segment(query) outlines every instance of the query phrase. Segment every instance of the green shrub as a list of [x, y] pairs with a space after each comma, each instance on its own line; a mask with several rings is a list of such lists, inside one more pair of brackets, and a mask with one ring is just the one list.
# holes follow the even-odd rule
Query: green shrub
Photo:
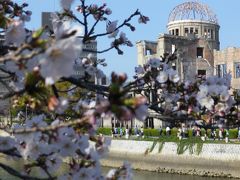
[[159, 137], [159, 130], [157, 129], [150, 129], [146, 128], [148, 129], [144, 129], [144, 136], [149, 137]]
[[216, 137], [219, 138], [219, 129], [216, 129]]
[[162, 129], [162, 136], [166, 136], [166, 129]]
[[178, 130], [177, 128], [172, 128], [171, 130], [171, 134], [169, 135], [173, 136], [177, 136]]
[[193, 130], [192, 129], [188, 129], [188, 132], [187, 133], [189, 138], [193, 137]]
[[[145, 129], [144, 130], [144, 136], [149, 137], [159, 137], [160, 135], [159, 133], [159, 129], [153, 129], [147, 128]], [[111, 128], [100, 127], [97, 131], [97, 134], [110, 135], [112, 134], [111, 129]], [[229, 129], [229, 139], [236, 139], [238, 136], [238, 129]], [[205, 132], [207, 132], [207, 136], [210, 138], [211, 136], [211, 129], [207, 129], [207, 131], [206, 130], [202, 128], [201, 131], [201, 136], [204, 136]], [[178, 129], [176, 128], [172, 128], [171, 131], [170, 137], [177, 137]], [[187, 137], [193, 137], [193, 133], [192, 129], [188, 129], [187, 133]], [[162, 129], [162, 136], [166, 136], [166, 129]], [[216, 133], [218, 139], [219, 136], [219, 129], [216, 129]], [[226, 134], [226, 130], [223, 135], [224, 135], [224, 138]], [[125, 132], [125, 128], [123, 128], [123, 133]]]
[[210, 138], [211, 138], [211, 132], [212, 130], [211, 129], [207, 129], [207, 137]]
[[238, 129], [230, 129], [229, 132], [229, 139], [236, 139], [238, 136]]
[[110, 135], [112, 134], [111, 129], [112, 128], [105, 128], [101, 127], [97, 129], [97, 134]]
[[200, 135], [203, 136], [205, 135], [206, 131], [204, 128], [201, 128], [201, 130]]

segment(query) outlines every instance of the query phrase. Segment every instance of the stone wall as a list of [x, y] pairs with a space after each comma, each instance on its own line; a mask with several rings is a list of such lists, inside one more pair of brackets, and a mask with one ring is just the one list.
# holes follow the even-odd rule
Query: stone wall
[[151, 153], [145, 154], [146, 150], [152, 146], [153, 142], [147, 141], [118, 140], [112, 140], [111, 144], [110, 149], [109, 157], [101, 161], [103, 165], [112, 166], [120, 166], [124, 160], [130, 161], [134, 169], [138, 169], [154, 171], [187, 174], [194, 174], [210, 176], [236, 177], [240, 178], [240, 145], [236, 144], [204, 144], [201, 152], [198, 156], [196, 153], [196, 147], [194, 148], [195, 150], [194, 154], [191, 154], [188, 149], [187, 151], [180, 155], [177, 154], [177, 143], [165, 143], [161, 152], [158, 152], [159, 144], [157, 144]]
[[[185, 151], [182, 155], [177, 155], [177, 144], [175, 143], [168, 142], [164, 144], [162, 151], [158, 154], [159, 143], [158, 143], [150, 154], [168, 155], [179, 156], [188, 156], [202, 158], [210, 159], [227, 160], [225, 161], [232, 160], [239, 160], [240, 163], [240, 144], [203, 144], [203, 147], [201, 152], [198, 156], [196, 153], [192, 154], [190, 154], [189, 150]], [[139, 154], [144, 154], [146, 150], [152, 146], [153, 142], [149, 141], [143, 141], [121, 140], [112, 140], [110, 148], [110, 152], [119, 152]]]

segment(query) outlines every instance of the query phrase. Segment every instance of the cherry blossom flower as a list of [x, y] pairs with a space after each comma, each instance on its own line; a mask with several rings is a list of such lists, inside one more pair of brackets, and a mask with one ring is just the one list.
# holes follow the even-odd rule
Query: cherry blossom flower
[[60, 152], [58, 153], [63, 157], [70, 156], [74, 155], [76, 150], [77, 150], [77, 144], [72, 141], [68, 140], [70, 139], [66, 137], [64, 138], [63, 136], [62, 138], [58, 140], [57, 144], [59, 147]]
[[141, 15], [140, 16], [138, 20], [139, 24], [140, 23], [146, 24], [148, 20], [149, 21], [150, 20], [149, 17]]
[[24, 41], [26, 37], [26, 32], [24, 27], [24, 23], [21, 21], [17, 21], [15, 20], [8, 28], [6, 31], [5, 38], [5, 44], [10, 45], [8, 44], [13, 44], [18, 46], [19, 45], [24, 42]]
[[230, 96], [228, 92], [224, 91], [220, 94], [220, 101], [226, 102], [226, 100], [227, 102]]
[[180, 78], [176, 70], [174, 70], [171, 68], [170, 68], [166, 71], [168, 74], [169, 80], [175, 83], [177, 83], [180, 79]]
[[47, 170], [51, 173], [52, 171], [52, 173], [56, 172], [61, 165], [62, 163], [62, 159], [57, 156], [56, 154], [51, 154], [53, 155], [47, 156], [45, 164], [46, 164], [47, 168]]
[[40, 70], [41, 74], [45, 79], [45, 81], [46, 85], [50, 85], [54, 83], [59, 79], [62, 77], [68, 77], [72, 75], [74, 62], [78, 57], [81, 52], [82, 48], [82, 44], [80, 40], [76, 38], [72, 37], [74, 38], [70, 38], [57, 41], [54, 45], [49, 48], [40, 60], [41, 69]]
[[160, 60], [155, 58], [151, 59], [148, 61], [148, 63], [149, 65], [154, 68], [158, 68], [161, 64]]
[[87, 135], [80, 134], [82, 135], [79, 135], [77, 139], [78, 139], [77, 144], [78, 144], [78, 148], [79, 148], [81, 152], [85, 152], [86, 149], [89, 148], [89, 136]]
[[164, 71], [160, 71], [160, 72], [156, 79], [159, 83], [165, 83], [168, 79], [168, 74]]
[[200, 85], [199, 88], [200, 91], [198, 92], [198, 96], [201, 97], [207, 96], [208, 92], [208, 86], [204, 85]]
[[75, 0], [61, 0], [61, 6], [64, 10], [68, 10], [72, 7], [71, 6], [74, 1]]
[[140, 65], [137, 67], [135, 67], [135, 73], [138, 74], [144, 74], [145, 72], [144, 68]]
[[16, 143], [14, 139], [10, 137], [7, 136], [7, 137], [0, 136], [0, 151], [4, 151], [9, 150], [15, 147]]
[[74, 140], [76, 138], [76, 134], [73, 128], [71, 127], [66, 127], [58, 129], [59, 138], [61, 139], [62, 138], [66, 138], [67, 136], [70, 140]]
[[[31, 13], [29, 14], [22, 14], [20, 17], [20, 19], [24, 22], [29, 22], [31, 19]], [[31, 12], [30, 10], [29, 12]]]
[[113, 169], [109, 170], [106, 176], [107, 179], [115, 179], [116, 174], [117, 170], [116, 169]]
[[144, 121], [148, 115], [148, 106], [146, 105], [141, 105], [135, 109], [135, 114], [136, 118], [142, 121]]
[[139, 89], [143, 89], [144, 87], [145, 81], [143, 79], [139, 79], [138, 81], [137, 79], [137, 86]]
[[116, 20], [117, 21], [110, 22], [107, 24], [106, 31], [107, 33], [111, 33], [107, 36], [110, 38], [115, 38], [117, 35], [119, 31], [120, 30], [116, 30], [118, 21]]
[[226, 104], [223, 103], [219, 103], [215, 105], [215, 111], [221, 112], [221, 111], [225, 112], [227, 108], [228, 108]]
[[27, 120], [26, 125], [26, 127], [32, 128], [35, 127], [43, 127], [47, 126], [47, 123], [43, 121], [45, 119], [45, 115], [41, 114], [43, 115], [34, 116], [31, 120]]
[[92, 179], [92, 177], [93, 173], [91, 168], [83, 168], [85, 167], [81, 168], [78, 172], [73, 175], [73, 179], [79, 180], [77, 179], [86, 180]]
[[58, 15], [55, 13], [51, 13], [51, 17], [53, 28], [53, 30], [55, 37], [58, 41], [60, 39], [65, 35], [71, 33], [72, 31], [76, 31], [75, 35], [74, 35], [75, 37], [83, 35], [83, 27], [80, 25], [72, 25], [70, 22], [63, 19], [60, 19]]
[[108, 15], [112, 14], [112, 10], [110, 8], [106, 8], [105, 11], [106, 14]]
[[111, 143], [111, 138], [100, 136], [99, 136], [97, 141], [95, 145], [96, 150], [99, 156], [101, 157], [105, 157], [109, 151], [109, 147]]
[[45, 143], [39, 142], [32, 140], [27, 142], [24, 148], [22, 147], [18, 148], [18, 149], [20, 153], [23, 157], [25, 159], [30, 159], [28, 158], [35, 160], [42, 154], [47, 154], [51, 152], [51, 146]]
[[21, 78], [17, 77], [19, 78], [15, 81], [10, 81], [9, 86], [10, 87], [16, 92], [19, 92], [25, 88], [25, 80], [24, 76]]
[[120, 35], [120, 39], [119, 37], [120, 44], [126, 45], [130, 47], [134, 46], [133, 45], [132, 42], [127, 39], [129, 38], [127, 38], [125, 33], [121, 32]]
[[205, 106], [208, 110], [212, 110], [214, 104], [214, 100], [209, 96], [204, 97], [198, 98], [198, 101], [203, 108]]
[[90, 65], [90, 67], [89, 65], [86, 69], [86, 71], [89, 75], [94, 76], [96, 75], [97, 69], [96, 67]]

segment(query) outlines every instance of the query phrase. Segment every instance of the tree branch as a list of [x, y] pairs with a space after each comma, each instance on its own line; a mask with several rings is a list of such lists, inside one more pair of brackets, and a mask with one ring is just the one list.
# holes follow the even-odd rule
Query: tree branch
[[76, 78], [71, 77], [67, 78], [63, 77], [65, 78], [62, 78], [62, 80], [67, 81], [73, 84], [78, 86], [79, 87], [85, 88], [89, 90], [94, 92], [97, 91], [98, 91], [99, 94], [107, 95], [106, 93], [109, 89], [109, 87], [100, 85], [96, 85], [92, 83], [89, 83], [85, 81], [80, 80]]
[[117, 31], [118, 30], [124, 26], [130, 21], [131, 21], [131, 19], [135, 16], [140, 14], [139, 10], [138, 9], [132, 14], [131, 14], [129, 18], [125, 19], [123, 23], [116, 28], [113, 32], [109, 32], [93, 35], [95, 36], [90, 36], [89, 39], [96, 39], [98, 37], [105, 36]]
[[94, 53], [98, 53], [99, 54], [104, 53], [116, 47], [112, 46], [104, 50], [98, 51], [88, 49], [84, 49], [84, 52]]
[[56, 179], [56, 177], [50, 178], [41, 178], [33, 177], [26, 175], [24, 175], [17, 171], [11, 167], [7, 165], [0, 163], [0, 167], [6, 171], [10, 174], [21, 179], [26, 180], [52, 180]]

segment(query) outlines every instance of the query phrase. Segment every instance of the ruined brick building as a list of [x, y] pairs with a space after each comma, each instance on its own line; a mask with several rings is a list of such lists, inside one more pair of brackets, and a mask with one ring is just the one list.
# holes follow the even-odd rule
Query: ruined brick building
[[[219, 32], [220, 26], [218, 23], [217, 17], [213, 11], [206, 5], [195, 1], [191, 2], [186, 2], [175, 7], [170, 13], [167, 26], [168, 33], [160, 34], [156, 41], [141, 40], [136, 43], [137, 49], [137, 55], [138, 65], [142, 65], [152, 58], [158, 58], [165, 53], [172, 53], [176, 48], [178, 54], [177, 59], [171, 65], [177, 70], [182, 80], [192, 80], [200, 76], [218, 75], [220, 78], [230, 72], [232, 76], [232, 88], [240, 90], [240, 48], [231, 47], [220, 51]], [[152, 117], [150, 112], [150, 117], [146, 120], [145, 125], [149, 127], [159, 126], [162, 122]]]
[[171, 53], [177, 48], [179, 56], [173, 64], [181, 77], [182, 80], [190, 80], [198, 76], [203, 75], [209, 76], [215, 74], [219, 76], [223, 76], [228, 72], [232, 72], [232, 87], [235, 89], [240, 89], [240, 48], [228, 48], [224, 50], [220, 50], [219, 33], [220, 26], [216, 16], [212, 10], [207, 5], [195, 1], [191, 2], [186, 2], [175, 7], [172, 11], [169, 16], [167, 27], [168, 33], [160, 35], [156, 41], [152, 42], [153, 41], [142, 40], [137, 42], [138, 64], [141, 65], [147, 62], [151, 58], [158, 58], [166, 52]]

